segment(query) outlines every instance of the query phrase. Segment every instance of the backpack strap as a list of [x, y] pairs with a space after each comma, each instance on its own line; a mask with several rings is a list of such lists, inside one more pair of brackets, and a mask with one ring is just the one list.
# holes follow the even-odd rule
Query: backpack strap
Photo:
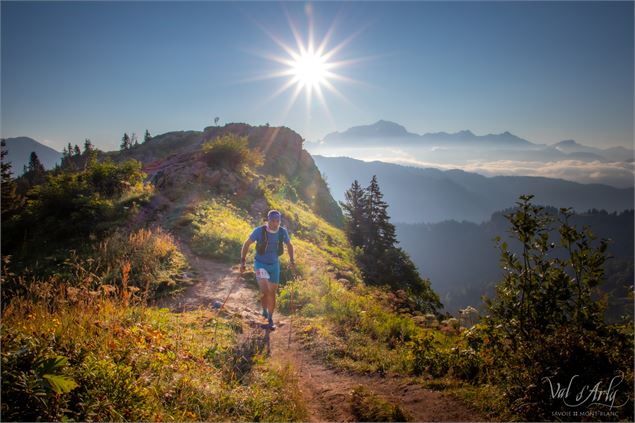
[[263, 225], [259, 228], [261, 228], [261, 236], [257, 244], [257, 250], [260, 255], [265, 255], [268, 244], [268, 236], [266, 228], [266, 225]]

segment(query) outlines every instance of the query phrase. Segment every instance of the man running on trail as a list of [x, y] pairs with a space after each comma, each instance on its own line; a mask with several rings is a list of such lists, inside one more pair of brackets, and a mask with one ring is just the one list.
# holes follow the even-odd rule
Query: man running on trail
[[295, 271], [294, 250], [286, 228], [280, 226], [281, 213], [272, 209], [268, 214], [266, 224], [255, 228], [247, 240], [243, 244], [241, 252], [240, 273], [245, 272], [246, 258], [250, 246], [253, 242], [257, 242], [254, 268], [257, 280], [262, 296], [262, 314], [268, 321], [268, 328], [272, 330], [276, 328], [272, 318], [276, 301], [276, 292], [279, 284], [280, 274], [280, 267], [279, 256], [284, 253], [283, 243], [287, 245], [291, 268]]

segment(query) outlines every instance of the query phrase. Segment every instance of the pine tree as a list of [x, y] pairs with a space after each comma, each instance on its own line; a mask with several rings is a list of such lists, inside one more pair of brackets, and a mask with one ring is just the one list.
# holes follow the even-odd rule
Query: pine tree
[[31, 187], [35, 185], [41, 184], [45, 181], [45, 177], [46, 171], [43, 165], [35, 152], [31, 152], [29, 163], [26, 167], [25, 177]]
[[121, 150], [126, 150], [130, 148], [131, 146], [131, 142], [130, 138], [127, 133], [124, 133], [120, 147]]
[[150, 142], [151, 136], [149, 132], [147, 128], [144, 135], [144, 139], [143, 143], [147, 143], [149, 140]]
[[365, 240], [363, 231], [366, 221], [364, 208], [366, 199], [366, 191], [362, 188], [356, 179], [352, 184], [350, 189], [345, 192], [345, 202], [340, 203], [343, 209], [346, 220], [346, 233], [353, 247], [363, 247]]
[[5, 158], [8, 153], [6, 149], [6, 143], [3, 138], [0, 143], [1, 147], [0, 152], [1, 174], [1, 180], [0, 184], [1, 192], [1, 200], [0, 198], [2, 220], [6, 222], [6, 220], [11, 213], [18, 207], [19, 200], [20, 200], [16, 193], [16, 185], [15, 181], [12, 177], [11, 163], [6, 161]]
[[380, 190], [376, 175], [373, 175], [371, 182], [367, 190], [368, 233], [371, 250], [378, 253], [394, 247], [397, 242], [395, 228], [389, 221], [389, 217], [387, 212], [388, 204], [383, 199], [383, 195]]
[[[79, 147], [76, 145], [74, 148], [69, 141], [68, 146], [64, 148], [62, 158], [60, 165], [60, 169], [74, 171], [77, 167], [75, 156], [78, 156], [77, 151]], [[25, 174], [27, 171], [26, 166], [25, 168]]]
[[94, 147], [90, 139], [86, 138], [84, 144], [84, 153], [88, 153], [94, 150]]
[[81, 151], [80, 147], [76, 144], [73, 149], [73, 153], [75, 156], [79, 156], [81, 155]]
[[442, 307], [438, 295], [432, 290], [429, 280], [421, 278], [416, 267], [406, 252], [397, 246], [396, 231], [387, 212], [388, 204], [384, 201], [376, 175], [374, 175], [367, 189], [361, 188], [358, 181], [354, 181], [350, 189], [346, 191], [345, 196], [346, 201], [341, 203], [346, 220], [346, 233], [352, 245], [359, 248], [356, 258], [367, 283], [389, 286], [396, 290], [403, 290], [409, 293], [413, 308], [423, 311], [436, 313], [438, 309]]

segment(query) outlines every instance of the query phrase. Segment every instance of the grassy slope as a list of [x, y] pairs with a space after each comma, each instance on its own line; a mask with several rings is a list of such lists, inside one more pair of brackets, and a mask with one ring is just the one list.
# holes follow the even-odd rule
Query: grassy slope
[[[465, 399], [484, 414], [494, 417], [505, 416], [505, 407], [498, 402], [500, 392], [493, 386], [477, 387], [448, 375], [435, 385], [439, 375], [432, 375], [428, 368], [418, 368], [419, 352], [415, 350], [416, 340], [429, 336], [434, 339], [434, 349], [446, 354], [441, 359], [468, 348], [463, 335], [445, 325], [436, 329], [423, 327], [420, 317], [395, 312], [391, 303], [391, 294], [380, 288], [365, 286], [353, 258], [353, 252], [343, 232], [314, 214], [303, 202], [290, 200], [293, 195], [283, 181], [269, 179], [267, 184], [263, 184], [263, 195], [269, 207], [281, 210], [295, 246], [298, 274], [294, 279], [288, 268], [287, 255], [281, 258], [283, 279], [278, 304], [279, 309], [284, 313], [295, 313], [305, 347], [316, 356], [332, 366], [357, 372], [376, 374], [392, 373], [406, 376], [421, 374], [421, 382], [435, 389], [446, 389]], [[195, 204], [183, 209], [182, 213], [170, 219], [173, 228], [181, 228], [197, 253], [212, 258], [238, 262], [240, 246], [255, 226], [262, 223], [224, 197], [202, 198]], [[253, 260], [253, 248], [248, 258], [249, 263]], [[482, 392], [489, 394], [483, 398]]]

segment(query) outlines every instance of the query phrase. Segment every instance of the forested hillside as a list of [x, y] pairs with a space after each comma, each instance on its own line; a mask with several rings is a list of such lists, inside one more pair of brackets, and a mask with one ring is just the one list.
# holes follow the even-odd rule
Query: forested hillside
[[[402, 246], [411, 256], [423, 276], [430, 278], [433, 287], [439, 294], [447, 310], [454, 313], [470, 305], [482, 308], [481, 295], [492, 295], [496, 284], [504, 274], [500, 266], [500, 252], [495, 243], [495, 236], [501, 236], [508, 241], [513, 251], [518, 252], [520, 246], [512, 240], [508, 230], [508, 222], [504, 216], [513, 210], [494, 213], [489, 221], [479, 224], [468, 222], [447, 221], [433, 224], [396, 224], [398, 238]], [[598, 239], [596, 244], [603, 238], [609, 240], [607, 253], [611, 257], [605, 265], [606, 281], [601, 290], [609, 294], [609, 305], [608, 316], [612, 319], [618, 319], [622, 314], [633, 315], [632, 300], [628, 295], [633, 289], [633, 210], [609, 213], [603, 211], [591, 210], [585, 213], [574, 214], [570, 221], [579, 228], [589, 227]], [[553, 216], [557, 216], [558, 210], [551, 208], [547, 211]], [[564, 251], [556, 251], [554, 256], [561, 257]], [[555, 242], [556, 234], [552, 234]]]

